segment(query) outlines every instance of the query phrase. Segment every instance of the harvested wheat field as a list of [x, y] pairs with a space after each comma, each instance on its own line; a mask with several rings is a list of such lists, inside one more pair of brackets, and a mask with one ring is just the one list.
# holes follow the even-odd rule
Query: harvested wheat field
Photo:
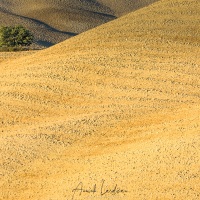
[[14, 59], [18, 59], [18, 58], [26, 56], [31, 55], [37, 52], [38, 51], [33, 51], [33, 50], [31, 51], [26, 51], [10, 52], [0, 52], [0, 63], [4, 61], [9, 61], [7, 62], [14, 60]]
[[1, 156], [0, 161], [0, 200], [116, 200], [120, 199], [131, 200], [196, 200], [200, 199], [200, 78], [200, 0], [162, 0], [118, 19], [81, 34], [57, 45], [30, 55], [11, 61], [4, 61], [0, 63], [0, 147]]

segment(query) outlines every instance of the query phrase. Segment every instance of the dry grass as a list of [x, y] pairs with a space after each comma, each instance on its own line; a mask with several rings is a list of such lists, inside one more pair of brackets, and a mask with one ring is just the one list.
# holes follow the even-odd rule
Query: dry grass
[[19, 51], [17, 52], [0, 52], [0, 63], [4, 61], [11, 61], [15, 59], [20, 59], [18, 58], [22, 57], [26, 56], [31, 55], [37, 52], [38, 51]]
[[160, 1], [158, 0], [126, 0], [98, 0], [98, 2], [99, 2], [108, 7], [109, 7], [116, 16], [121, 16], [128, 13], [139, 9], [147, 6], [155, 2]]
[[[177, 199], [198, 200], [200, 196], [199, 176], [200, 154], [199, 150], [200, 142], [200, 122], [199, 118], [200, 110], [200, 75], [199, 40], [200, 2], [196, 0], [164, 0], [114, 21], [110, 22], [55, 46], [26, 57], [22, 57], [12, 62], [2, 62], [0, 70], [0, 122], [1, 180], [1, 191], [0, 200], [34, 200], [38, 199], [47, 200], [72, 200], [73, 190], [81, 181], [84, 185], [84, 189], [88, 189], [97, 184], [97, 193], [75, 193], [75, 199], [131, 199]], [[114, 188], [116, 183], [119, 188], [129, 191], [127, 193], [109, 194], [101, 195], [100, 190], [103, 178], [105, 182], [105, 188]]]

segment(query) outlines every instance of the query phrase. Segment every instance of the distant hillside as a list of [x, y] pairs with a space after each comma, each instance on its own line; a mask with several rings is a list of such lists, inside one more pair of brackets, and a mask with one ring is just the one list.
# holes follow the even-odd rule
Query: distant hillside
[[115, 16], [111, 14], [111, 10], [105, 6], [91, 1], [68, 0], [66, 1], [51, 0], [47, 1], [41, 0], [31, 1], [33, 0], [27, 0], [23, 1], [19, 0], [11, 1], [13, 0], [4, 1], [0, 1], [0, 24], [14, 24], [19, 23], [26, 26], [28, 28], [33, 31], [36, 38], [36, 43], [43, 46], [48, 46], [57, 43], [77, 34], [102, 24], [116, 18]]
[[49, 1], [41, 0], [34, 0], [36, 1], [28, 0], [23, 0], [25, 1], [17, 0], [14, 1], [10, 0], [1, 2], [1, 7], [13, 13], [23, 16], [41, 21], [61, 31], [73, 32], [74, 33], [79, 33], [110, 20], [115, 18], [111, 13], [110, 9], [103, 5], [95, 2], [91, 0], [82, 0], [84, 1], [76, 0], [47, 0]]
[[34, 44], [32, 47], [34, 48], [38, 48], [47, 47], [62, 41], [73, 36], [77, 34], [71, 33], [63, 32], [56, 29], [40, 21], [29, 18], [23, 17], [19, 15], [16, 15], [12, 13], [0, 9], [0, 25], [6, 26], [9, 25], [13, 25], [20, 24], [24, 26], [30, 30], [34, 35], [35, 39]]
[[142, 1], [138, 0], [134, 1], [128, 0], [120, 0], [116, 1], [110, 0], [100, 0], [96, 1], [90, 0], [47, 0], [49, 1], [41, 0], [34, 0], [36, 1], [28, 0], [0, 0], [0, 25], [6, 25], [21, 24], [25, 26], [31, 30], [34, 34], [36, 38], [35, 41], [35, 46], [39, 47], [46, 46], [50, 46], [53, 44], [57, 43], [75, 35], [114, 19], [118, 16], [123, 14], [150, 4], [156, 0], [150, 0]]

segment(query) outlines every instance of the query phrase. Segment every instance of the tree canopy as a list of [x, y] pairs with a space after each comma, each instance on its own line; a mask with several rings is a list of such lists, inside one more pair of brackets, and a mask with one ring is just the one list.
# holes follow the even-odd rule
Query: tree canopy
[[18, 26], [6, 26], [0, 27], [0, 47], [18, 47], [29, 46], [32, 44], [33, 40], [33, 36], [31, 32], [22, 26], [20, 25], [16, 25]]

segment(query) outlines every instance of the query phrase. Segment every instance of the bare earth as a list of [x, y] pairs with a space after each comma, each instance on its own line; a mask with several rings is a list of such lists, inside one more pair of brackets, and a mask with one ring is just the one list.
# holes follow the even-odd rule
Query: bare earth
[[0, 63], [0, 186], [0, 200], [116, 200], [120, 199], [131, 200], [200, 200], [200, 67], [200, 0], [162, 0], [142, 9], [72, 38], [48, 49], [10, 61], [4, 61]]

